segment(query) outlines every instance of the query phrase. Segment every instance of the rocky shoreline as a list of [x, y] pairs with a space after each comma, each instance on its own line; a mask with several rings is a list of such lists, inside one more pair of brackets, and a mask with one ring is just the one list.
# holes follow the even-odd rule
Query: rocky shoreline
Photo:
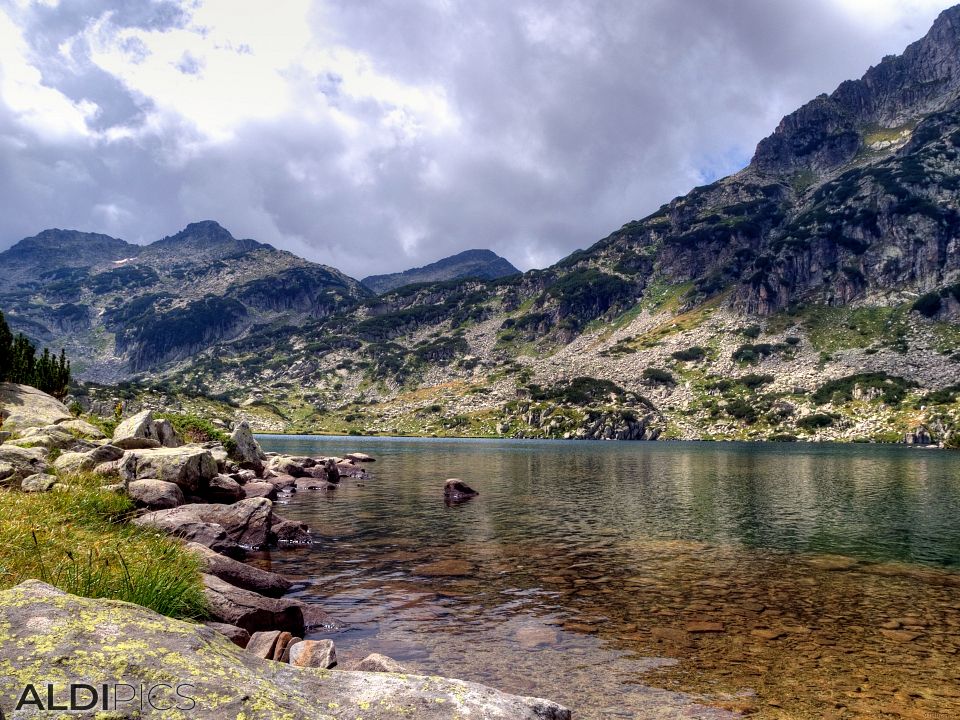
[[[0, 447], [0, 485], [28, 492], [54, 492], [63, 489], [60, 474], [91, 473], [102, 478], [102, 490], [128, 494], [139, 510], [131, 522], [178, 538], [201, 560], [208, 616], [201, 625], [182, 623], [127, 603], [77, 598], [38, 581], [28, 581], [0, 594], [0, 684], [8, 697], [30, 680], [4, 660], [26, 657], [41, 668], [56, 668], [59, 656], [102, 654], [104, 662], [75, 673], [69, 680], [150, 684], [161, 669], [149, 659], [176, 652], [184, 672], [174, 679], [196, 688], [212, 681], [208, 673], [202, 680], [195, 671], [206, 667], [205, 653], [213, 652], [223, 677], [241, 675], [236, 681], [219, 687], [220, 699], [204, 708], [198, 698], [194, 712], [200, 717], [224, 717], [224, 711], [242, 717], [357, 717], [357, 707], [365, 718], [445, 718], [477, 713], [478, 717], [566, 719], [571, 711], [545, 700], [513, 696], [467, 682], [409, 675], [392, 659], [378, 655], [341, 661], [331, 640], [309, 640], [310, 632], [337, 624], [320, 606], [286, 596], [295, 585], [280, 575], [243, 562], [255, 550], [314, 543], [309, 527], [275, 513], [274, 500], [296, 492], [332, 492], [343, 481], [368, 479], [367, 464], [375, 460], [361, 452], [339, 457], [302, 457], [263, 452], [246, 422], [237, 422], [227, 443], [186, 444], [169, 423], [144, 410], [122, 421], [108, 439], [94, 426], [73, 418], [63, 404], [29, 387], [3, 384], [4, 443]], [[102, 631], [107, 619], [130, 628], [120, 634], [138, 649], [114, 642]], [[469, 499], [472, 490], [452, 484], [445, 489], [449, 501]], [[267, 702], [248, 686], [271, 682], [278, 694]], [[89, 616], [89, 622], [61, 622], [62, 617]], [[63, 674], [46, 675], [38, 669], [35, 681]], [[39, 651], [41, 645], [57, 648], [53, 653]]]

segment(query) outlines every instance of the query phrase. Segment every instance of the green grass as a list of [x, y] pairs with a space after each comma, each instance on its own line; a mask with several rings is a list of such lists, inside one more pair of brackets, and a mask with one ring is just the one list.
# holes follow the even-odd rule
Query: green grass
[[867, 348], [874, 344], [897, 348], [909, 331], [909, 326], [906, 309], [902, 307], [832, 307], [815, 305], [806, 307], [796, 313], [782, 313], [770, 319], [767, 329], [769, 333], [778, 333], [799, 324], [805, 330], [814, 349], [827, 353], [850, 348]]
[[223, 430], [204, 418], [190, 414], [159, 413], [154, 416], [159, 419], [167, 419], [182, 438], [188, 442], [200, 443], [214, 441], [225, 443], [229, 441], [229, 435]]
[[199, 560], [176, 542], [152, 530], [137, 527], [124, 521], [134, 507], [127, 496], [100, 489], [97, 478], [75, 477], [64, 479], [68, 489], [44, 493], [24, 493], [13, 490], [0, 490], [0, 589], [9, 588], [27, 579], [39, 579], [72, 594], [93, 598], [111, 598], [135, 603], [172, 617], [198, 619], [207, 615]]

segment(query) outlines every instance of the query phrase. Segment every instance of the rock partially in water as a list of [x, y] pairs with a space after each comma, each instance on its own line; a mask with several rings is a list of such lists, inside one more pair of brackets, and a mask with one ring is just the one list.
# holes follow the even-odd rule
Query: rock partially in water
[[[321, 720], [352, 720], [361, 714], [367, 720], [389, 720], [400, 717], [421, 720], [449, 720], [456, 711], [465, 717], [510, 720], [571, 720], [570, 711], [550, 701], [504, 694], [479, 684], [441, 678], [373, 673], [328, 671], [267, 662], [239, 648], [212, 628], [166, 618], [137, 605], [101, 599], [93, 600], [71, 596], [35, 580], [0, 593], [0, 664], [12, 670], [0, 675], [0, 697], [18, 697], [25, 684], [41, 678], [69, 678], [69, 682], [95, 685], [120, 683], [151, 687], [171, 682], [171, 658], [176, 658], [175, 679], [197, 703], [183, 715], [202, 720], [244, 717], [250, 720], [271, 720], [282, 717]], [[67, 686], [56, 679], [56, 700], [63, 701]]]
[[211, 619], [240, 627], [252, 633], [267, 630], [284, 630], [294, 635], [302, 636], [305, 628], [303, 613], [299, 602], [295, 600], [268, 598], [251, 591], [236, 587], [212, 575], [204, 575], [205, 595], [207, 599]]
[[444, 496], [447, 502], [457, 503], [463, 502], [479, 495], [480, 494], [461, 480], [456, 478], [452, 478], [445, 481], [444, 492]]
[[375, 462], [375, 458], [367, 454], [359, 452], [355, 452], [344, 455], [345, 459], [354, 461], [359, 462]]
[[292, 583], [282, 576], [230, 558], [220, 554], [201, 544], [190, 542], [186, 547], [199, 556], [203, 562], [206, 572], [238, 587], [270, 597], [280, 597], [290, 590]]

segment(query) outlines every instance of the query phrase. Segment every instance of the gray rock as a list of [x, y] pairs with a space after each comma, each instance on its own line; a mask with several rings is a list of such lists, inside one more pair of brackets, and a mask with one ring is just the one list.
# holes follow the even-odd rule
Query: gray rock
[[229, 537], [223, 527], [215, 523], [205, 522], [190, 514], [179, 514], [175, 512], [192, 506], [181, 506], [181, 507], [151, 512], [134, 519], [133, 523], [141, 526], [152, 527], [189, 542], [193, 542], [205, 546], [218, 553], [234, 558], [243, 558], [246, 553], [243, 547]]
[[152, 480], [148, 479], [129, 482], [127, 486], [127, 492], [138, 507], [147, 508], [151, 510], [174, 508], [184, 504], [185, 500], [182, 490], [177, 484], [161, 480]]
[[213, 621], [203, 621], [205, 626], [214, 630], [225, 636], [236, 645], [241, 648], [246, 648], [251, 638], [251, 634], [242, 628], [225, 623], [221, 623]]
[[[178, 484], [186, 493], [195, 494], [217, 474], [217, 465], [209, 450], [196, 446], [185, 446], [178, 448], [139, 449], [128, 451], [123, 459], [125, 463], [132, 457], [130, 469], [136, 479], [157, 479]], [[125, 474], [121, 468], [121, 478]]]
[[89, 441], [78, 438], [66, 429], [58, 425], [41, 427], [32, 427], [21, 433], [19, 437], [8, 442], [25, 447], [40, 447], [50, 450], [54, 449], [65, 450], [78, 450], [83, 451], [91, 449], [96, 446]]
[[191, 542], [186, 546], [201, 558], [204, 564], [205, 572], [238, 587], [270, 597], [280, 597], [291, 589], [292, 583], [282, 576], [232, 559], [220, 554], [201, 544]]
[[[179, 530], [180, 526], [192, 524], [213, 524], [221, 528], [234, 543], [251, 548], [258, 548], [267, 545], [273, 520], [271, 501], [261, 498], [245, 499], [231, 505], [207, 504], [190, 504], [166, 510], [161, 510], [149, 513], [137, 519], [138, 523], [154, 526], [176, 535], [185, 537]], [[208, 542], [200, 543], [212, 547]]]
[[479, 493], [460, 480], [455, 478], [446, 480], [444, 488], [444, 496], [447, 501], [456, 503], [465, 501], [477, 496]]
[[335, 646], [332, 640], [326, 639], [320, 640], [304, 640], [292, 646], [289, 652], [289, 664], [298, 667], [310, 667], [324, 669], [328, 669], [337, 665]]
[[86, 472], [93, 471], [102, 464], [118, 460], [123, 457], [123, 450], [111, 444], [105, 444], [85, 452], [71, 452], [62, 454], [53, 462], [54, 466], [58, 471], [67, 473]]
[[345, 455], [345, 459], [354, 461], [359, 462], [375, 462], [375, 458], [371, 456], [364, 453], [358, 452], [353, 452]]
[[218, 474], [209, 481], [209, 485], [203, 493], [210, 502], [229, 504], [236, 502], [247, 497], [243, 487], [234, 479], [228, 475]]
[[247, 498], [266, 498], [272, 501], [277, 499], [278, 492], [276, 486], [269, 482], [258, 482], [246, 483], [242, 489]]
[[100, 429], [90, 423], [77, 418], [58, 422], [58, 426], [83, 436], [87, 438], [99, 440], [106, 437]]
[[[454, 708], [464, 717], [507, 720], [571, 720], [569, 711], [551, 702], [501, 693], [478, 684], [440, 678], [356, 672], [320, 671], [264, 661], [231, 643], [225, 636], [207, 626], [170, 619], [138, 606], [116, 601], [73, 597], [39, 581], [28, 581], [0, 594], [0, 666], [29, 669], [30, 678], [63, 678], [64, 668], [70, 668], [69, 681], [94, 685], [120, 683], [154, 685], [171, 682], [170, 658], [176, 658], [175, 681], [192, 687], [185, 688], [192, 697], [217, 697], [216, 705], [200, 702], [185, 714], [196, 720], [218, 720], [243, 716], [251, 720], [271, 720], [282, 717], [304, 720], [353, 720], [362, 704], [364, 720], [392, 720], [401, 717], [423, 720], [449, 720]], [[22, 690], [24, 677], [15, 672], [0, 674], [0, 697], [16, 697]], [[136, 650], [119, 649], [135, 641]], [[16, 628], [31, 628], [27, 633]]]
[[313, 544], [313, 538], [308, 527], [305, 523], [283, 519], [274, 514], [271, 529], [271, 539], [273, 543], [283, 545], [308, 545]]
[[74, 419], [65, 405], [51, 396], [35, 388], [25, 385], [5, 382], [0, 384], [0, 417], [3, 421], [4, 430], [20, 433], [29, 428], [49, 426]]
[[299, 602], [291, 599], [268, 598], [251, 591], [236, 587], [212, 575], [206, 574], [203, 577], [210, 618], [216, 621], [235, 625], [253, 633], [260, 631], [277, 629], [287, 631], [294, 635], [302, 636], [305, 629], [303, 613]]
[[153, 421], [153, 436], [160, 442], [161, 446], [166, 447], [174, 448], [183, 446], [183, 442], [173, 427], [169, 420], [163, 419]]
[[259, 475], [264, 469], [263, 461], [265, 457], [250, 428], [246, 421], [241, 421], [236, 426], [231, 435], [232, 441], [229, 452], [229, 457], [238, 463], [240, 468], [252, 470]]
[[389, 657], [381, 654], [373, 653], [364, 658], [351, 669], [360, 671], [371, 672], [396, 673], [406, 673], [407, 671], [401, 664]]
[[0, 462], [13, 468], [4, 480], [5, 483], [18, 483], [28, 476], [38, 473], [44, 473], [48, 468], [45, 451], [38, 448], [25, 448], [3, 443], [0, 447]]
[[21, 482], [21, 490], [25, 492], [46, 492], [52, 489], [55, 484], [59, 481], [57, 476], [45, 473], [37, 473], [24, 478]]
[[112, 444], [123, 449], [134, 449], [157, 448], [161, 447], [161, 441], [156, 437], [152, 411], [144, 410], [121, 422], [114, 430]]

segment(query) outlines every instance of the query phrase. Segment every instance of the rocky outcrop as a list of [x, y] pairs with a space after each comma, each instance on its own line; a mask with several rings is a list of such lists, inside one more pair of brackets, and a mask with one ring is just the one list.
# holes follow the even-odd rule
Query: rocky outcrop
[[20, 432], [32, 427], [43, 427], [73, 420], [74, 418], [65, 405], [46, 393], [27, 385], [3, 382], [0, 386], [0, 415], [5, 430], [13, 430]]
[[[449, 720], [453, 707], [463, 716], [508, 720], [570, 720], [571, 712], [549, 701], [508, 695], [477, 684], [440, 678], [356, 672], [321, 671], [265, 661], [241, 649], [213, 628], [169, 619], [139, 606], [104, 599], [91, 600], [71, 596], [35, 580], [0, 593], [0, 669], [0, 697], [18, 697], [26, 684], [40, 682], [38, 678], [53, 681], [55, 700], [64, 701], [69, 689], [57, 679], [98, 686], [117, 683], [150, 688], [171, 683], [171, 657], [176, 659], [175, 681], [194, 703], [182, 705], [181, 712], [199, 720], [244, 717], [250, 720], [271, 720], [282, 716], [296, 720], [354, 720], [358, 706], [367, 720], [415, 717], [419, 720]], [[162, 696], [175, 701], [184, 700], [173, 692]], [[120, 713], [130, 713], [133, 706], [119, 707]]]

